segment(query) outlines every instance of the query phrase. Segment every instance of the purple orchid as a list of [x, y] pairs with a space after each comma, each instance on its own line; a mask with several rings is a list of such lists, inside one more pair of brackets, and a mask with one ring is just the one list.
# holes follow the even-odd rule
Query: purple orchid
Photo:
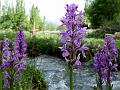
[[[85, 51], [88, 50], [87, 44], [82, 44], [81, 42], [85, 37], [86, 32], [86, 28], [83, 28], [81, 27], [83, 23], [82, 14], [83, 16], [82, 12], [80, 12], [76, 9], [78, 9], [78, 5], [73, 4], [69, 5], [67, 4], [65, 8], [66, 10], [65, 18], [64, 16], [61, 20], [62, 23], [64, 24], [61, 24], [66, 26], [66, 30], [61, 31], [61, 38], [60, 40], [62, 44], [62, 48], [61, 46], [60, 48], [62, 52], [62, 56], [66, 59], [69, 69], [70, 86], [70, 90], [72, 90], [72, 79], [73, 67], [77, 68], [80, 67], [81, 64], [80, 59], [80, 55], [83, 55], [83, 57], [87, 57], [85, 55]], [[83, 54], [80, 54], [81, 53]]]
[[81, 41], [82, 40], [85, 38], [86, 30], [86, 28], [82, 28], [81, 26], [83, 23], [82, 14], [83, 16], [82, 12], [80, 12], [76, 9], [78, 9], [78, 5], [73, 4], [69, 5], [67, 4], [65, 8], [67, 12], [66, 11], [65, 17], [62, 18], [61, 21], [63, 24], [64, 25], [66, 26], [67, 30], [65, 30], [61, 31], [61, 41], [63, 45], [61, 48], [62, 54], [63, 57], [68, 59], [70, 62], [71, 60], [75, 62], [71, 64], [75, 66], [76, 64], [78, 67], [78, 64], [81, 65], [79, 59], [81, 58], [77, 59], [77, 57], [80, 52], [83, 53], [79, 55], [84, 55], [82, 56], [86, 57], [85, 54], [84, 50], [85, 51], [89, 49], [88, 48], [86, 44], [83, 44], [82, 46]]
[[4, 70], [3, 75], [3, 79], [4, 83], [3, 88], [7, 88], [6, 87], [10, 88], [10, 86], [9, 82], [10, 84], [9, 79], [11, 78], [6, 70], [5, 72]]
[[20, 30], [16, 33], [16, 41], [14, 45], [14, 49], [13, 53], [12, 51], [10, 51], [8, 39], [6, 37], [3, 43], [2, 58], [2, 64], [1, 68], [3, 69], [3, 82], [4, 80], [3, 84], [4, 82], [3, 88], [8, 88], [12, 89], [11, 88], [14, 84], [17, 79], [18, 81], [18, 79], [22, 72], [25, 68], [26, 64], [25, 58], [26, 54], [26, 48], [27, 48], [24, 34], [22, 29], [18, 29]]
[[112, 87], [111, 83], [112, 79], [112, 72], [111, 72], [114, 68], [116, 70], [117, 65], [116, 62], [117, 64], [118, 53], [117, 49], [115, 45], [115, 41], [112, 37], [106, 36], [105, 36], [104, 40], [104, 44], [105, 45], [101, 46], [101, 50], [96, 53], [94, 57], [94, 66], [97, 72], [100, 73], [101, 73], [102, 77], [101, 75], [102, 80], [103, 80], [108, 83], [106, 84], [110, 87]]
[[7, 38], [6, 37], [3, 43], [3, 48], [2, 52], [3, 56], [2, 54], [2, 59], [5, 59], [7, 61], [6, 59], [8, 59], [9, 61], [10, 57], [10, 52], [11, 54], [9, 46], [9, 42]]
[[24, 33], [22, 29], [23, 28], [19, 28], [19, 30], [16, 34], [16, 39], [14, 49], [14, 53], [17, 59], [22, 59], [20, 58], [24, 59], [26, 55], [25, 52], [26, 54], [26, 47], [27, 47]]

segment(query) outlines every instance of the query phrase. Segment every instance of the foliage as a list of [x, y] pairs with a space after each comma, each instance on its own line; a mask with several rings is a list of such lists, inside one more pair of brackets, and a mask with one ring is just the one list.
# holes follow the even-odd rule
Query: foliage
[[59, 44], [57, 39], [55, 35], [54, 34], [52, 38], [51, 36], [49, 37], [42, 35], [43, 37], [40, 38], [36, 37], [35, 36], [30, 39], [30, 37], [27, 41], [28, 47], [28, 51], [27, 51], [29, 56], [33, 57], [37, 56], [41, 54], [46, 54], [56, 56], [61, 57], [60, 53], [60, 49], [58, 48]]
[[[13, 16], [14, 16], [13, 29], [19, 29], [17, 28], [21, 25], [22, 26], [24, 26], [25, 23], [27, 23], [27, 18], [25, 17], [27, 17], [25, 13], [26, 13], [25, 10], [25, 8], [23, 0], [16, 0], [16, 3], [15, 12]], [[26, 28], [25, 26], [24, 28]]]
[[30, 12], [30, 16], [28, 18], [28, 15], [26, 15], [25, 5], [24, 4], [24, 0], [14, 0], [16, 1], [16, 5], [15, 6], [12, 4], [7, 5], [3, 6], [2, 5], [2, 10], [0, 10], [0, 29], [8, 29], [6, 30], [10, 29], [14, 30], [18, 30], [18, 27], [21, 26], [26, 30], [28, 30], [32, 28], [34, 24], [34, 20], [35, 21], [35, 25], [37, 29], [42, 30], [44, 28], [45, 20], [44, 20], [45, 18], [42, 19], [39, 14], [39, 12], [38, 7], [36, 7], [33, 5]]
[[[99, 28], [101, 29], [95, 29], [97, 30], [91, 33], [88, 33], [87, 37], [90, 38], [103, 38], [105, 34], [114, 34], [116, 32], [120, 32], [120, 23], [118, 22], [119, 23], [110, 22], [108, 23], [107, 23], [104, 25]], [[114, 23], [114, 24], [113, 25], [113, 23]]]
[[0, 29], [2, 29], [11, 28], [14, 15], [14, 9], [12, 7], [8, 6], [7, 9], [7, 11], [4, 7], [2, 11], [3, 13], [0, 17]]
[[100, 30], [102, 29], [97, 29], [97, 30], [91, 33], [89, 33], [87, 34], [87, 38], [103, 38], [105, 34], [108, 34], [108, 33], [109, 32], [109, 34], [110, 34], [111, 30], [109, 28], [110, 31], [107, 31], [103, 30], [104, 29]]
[[43, 75], [41, 71], [36, 68], [33, 64], [35, 63], [33, 61], [31, 66], [29, 63], [28, 63], [26, 67], [26, 70], [24, 70], [23, 74], [20, 76], [19, 81], [18, 83], [17, 81], [16, 88], [18, 87], [19, 89], [26, 90], [34, 90], [32, 89], [39, 90], [47, 90], [47, 82], [45, 80]]
[[56, 30], [66, 30], [66, 27], [64, 26], [57, 26]]
[[91, 1], [87, 6], [87, 2], [86, 1], [85, 13], [86, 17], [87, 17], [91, 24], [92, 29], [93, 28], [97, 28], [103, 24], [103, 23], [107, 21], [107, 22], [115, 20], [117, 20], [116, 17], [119, 16], [120, 12], [119, 6], [120, 4], [120, 0], [91, 0]]
[[0, 18], [0, 28], [3, 29], [12, 29], [17, 30], [20, 25], [24, 26], [25, 29], [29, 28], [28, 27], [28, 25], [24, 25], [27, 23], [27, 17], [25, 13], [25, 7], [23, 1], [24, 0], [16, 0], [16, 6], [15, 7], [12, 5], [6, 6], [6, 8], [3, 7], [2, 13], [3, 13]]
[[110, 34], [108, 33], [113, 34], [116, 32], [120, 32], [120, 21], [116, 22], [114, 21], [110, 21], [105, 23], [103, 23], [105, 24], [101, 26], [100, 29], [105, 31], [106, 31], [106, 33]]
[[[118, 70], [120, 70], [120, 48], [118, 48], [118, 67], [117, 68], [118, 68]], [[119, 44], [120, 45], [120, 44]], [[119, 46], [120, 47], [120, 46]]]
[[30, 23], [31, 29], [35, 23], [35, 27], [40, 30], [42, 30], [44, 26], [44, 23], [39, 15], [39, 11], [37, 6], [36, 8], [34, 5], [32, 5], [30, 17]]
[[0, 33], [0, 40], [4, 40], [5, 36], [7, 38], [9, 38], [9, 44], [10, 42], [9, 47], [12, 48], [12, 41], [16, 40], [14, 39], [16, 38], [12, 36], [15, 36], [15, 32], [8, 30], [9, 31], [3, 30], [5, 31], [1, 30]]
[[52, 23], [48, 22], [47, 24], [46, 22], [45, 30], [52, 31], [52, 30], [56, 30], [57, 27], [58, 26]]

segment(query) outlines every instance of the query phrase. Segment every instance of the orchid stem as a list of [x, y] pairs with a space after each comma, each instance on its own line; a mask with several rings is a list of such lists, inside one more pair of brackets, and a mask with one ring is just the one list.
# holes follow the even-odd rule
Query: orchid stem
[[2, 90], [2, 70], [0, 70], [0, 90]]
[[69, 76], [70, 82], [69, 80], [70, 86], [70, 90], [73, 90], [73, 81], [72, 83], [73, 79], [73, 70], [72, 66], [69, 66]]

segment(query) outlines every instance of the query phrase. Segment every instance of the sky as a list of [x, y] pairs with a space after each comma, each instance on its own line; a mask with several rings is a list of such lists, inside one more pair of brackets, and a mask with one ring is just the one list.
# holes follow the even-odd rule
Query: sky
[[[31, 13], [29, 12], [31, 8], [31, 7], [33, 4], [38, 7], [40, 12], [40, 16], [43, 16], [41, 17], [45, 16], [47, 21], [51, 22], [55, 24], [62, 24], [60, 22], [60, 18], [65, 15], [65, 9], [64, 8], [66, 4], [70, 4], [74, 3], [79, 5], [79, 6], [78, 10], [82, 10], [83, 12], [85, 0], [24, 0], [25, 2], [25, 7], [28, 15]], [[5, 2], [2, 2], [2, 4], [6, 4], [6, 1], [8, 3], [12, 3], [12, 1], [14, 5], [15, 4], [15, 0], [0, 0]]]

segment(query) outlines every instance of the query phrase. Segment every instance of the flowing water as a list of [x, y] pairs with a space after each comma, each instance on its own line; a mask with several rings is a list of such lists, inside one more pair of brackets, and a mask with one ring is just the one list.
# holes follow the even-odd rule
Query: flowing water
[[[36, 64], [37, 68], [41, 69], [48, 83], [48, 90], [69, 90], [69, 80], [68, 75], [66, 69], [66, 64], [64, 60], [54, 57], [45, 55], [40, 55], [39, 57], [35, 58], [36, 62]], [[90, 62], [88, 63], [83, 65], [80, 69], [75, 69], [74, 72], [73, 76], [74, 74], [73, 80], [74, 78], [73, 85], [74, 89], [72, 90], [93, 90], [93, 86], [96, 86], [96, 77], [95, 72], [90, 63], [92, 62]], [[114, 72], [113, 78], [113, 82], [112, 82], [114, 86], [113, 85], [113, 90], [120, 90], [120, 72]]]

